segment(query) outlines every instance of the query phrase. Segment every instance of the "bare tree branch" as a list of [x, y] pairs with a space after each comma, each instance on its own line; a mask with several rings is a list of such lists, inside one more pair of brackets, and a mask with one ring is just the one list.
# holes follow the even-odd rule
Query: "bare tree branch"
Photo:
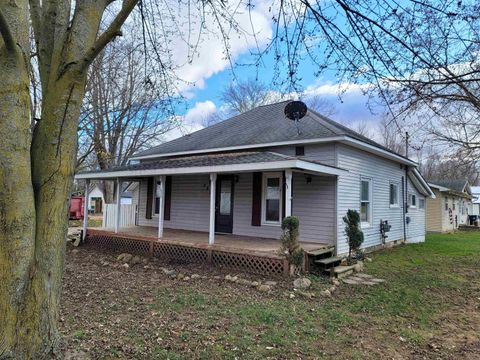
[[125, 21], [128, 17], [138, 2], [140, 0], [124, 0], [121, 9], [111, 23], [107, 29], [99, 36], [93, 45], [86, 53], [83, 60], [82, 69], [86, 69], [100, 52], [104, 49], [107, 44], [114, 38], [121, 35], [121, 28]]

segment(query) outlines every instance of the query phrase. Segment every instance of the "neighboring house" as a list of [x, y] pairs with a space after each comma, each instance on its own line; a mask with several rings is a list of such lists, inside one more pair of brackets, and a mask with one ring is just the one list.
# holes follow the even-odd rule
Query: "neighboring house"
[[[102, 214], [104, 207], [103, 184], [101, 183], [92, 183], [88, 195], [88, 208], [90, 213], [97, 214]], [[121, 204], [132, 204], [132, 192], [136, 187], [136, 185], [132, 186], [129, 183], [127, 187], [126, 185], [121, 195]]]
[[435, 194], [435, 198], [427, 199], [427, 231], [432, 232], [442, 232], [451, 231], [457, 229], [459, 225], [464, 225], [469, 223], [469, 215], [472, 215], [472, 193], [468, 181], [464, 180], [452, 180], [448, 181], [442, 180], [433, 180], [428, 184]]
[[[333, 121], [311, 110], [297, 123], [285, 118], [284, 109], [288, 101], [259, 107], [214, 125], [139, 153], [132, 158], [129, 165], [108, 170], [77, 174], [77, 178], [97, 180], [138, 181], [139, 187], [134, 193], [134, 203], [138, 205], [137, 224], [141, 227], [158, 227], [158, 237], [163, 237], [163, 229], [180, 229], [208, 233], [209, 244], [215, 244], [216, 234], [231, 234], [253, 238], [260, 244], [267, 239], [280, 239], [282, 218], [291, 214], [300, 218], [300, 239], [303, 243], [335, 246], [337, 254], [346, 254], [348, 250], [343, 220], [349, 208], [360, 212], [365, 239], [363, 248], [376, 248], [386, 242], [406, 241], [419, 242], [425, 240], [425, 199], [434, 195], [418, 171], [416, 163]], [[391, 227], [386, 239], [382, 238], [381, 221], [386, 221]]]
[[103, 186], [100, 184], [95, 184], [97, 183], [90, 185], [90, 188], [88, 196], [88, 206], [89, 212], [96, 214], [101, 214], [103, 210], [104, 201], [103, 190]]
[[472, 209], [471, 214], [479, 216], [480, 214], [480, 186], [471, 186], [472, 198], [473, 196], [472, 203]]

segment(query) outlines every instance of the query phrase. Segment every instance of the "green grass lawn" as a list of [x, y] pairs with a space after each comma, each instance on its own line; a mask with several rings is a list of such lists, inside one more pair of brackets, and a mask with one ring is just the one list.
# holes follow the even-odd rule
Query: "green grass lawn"
[[[89, 217], [88, 222], [88, 227], [101, 227], [102, 225], [102, 219], [97, 218], [93, 218], [93, 219]], [[83, 225], [83, 220], [69, 220], [69, 227], [82, 227]]]
[[[138, 274], [134, 276], [139, 290], [122, 295], [113, 293], [122, 302], [115, 302], [114, 315], [102, 314], [106, 322], [120, 313], [128, 318], [128, 331], [123, 340], [129, 344], [130, 353], [125, 354], [120, 344], [93, 354], [96, 358], [166, 358], [173, 359], [196, 358], [212, 359], [309, 358], [359, 359], [400, 358], [480, 358], [480, 232], [428, 235], [426, 243], [401, 246], [372, 254], [373, 262], [367, 264], [366, 272], [387, 281], [383, 284], [369, 287], [342, 284], [332, 298], [318, 297], [311, 299], [296, 296], [293, 300], [288, 297], [290, 281], [271, 294], [262, 294], [253, 289], [247, 289], [238, 285], [220, 285], [207, 281], [186, 284], [168, 279], [157, 282], [149, 289], [151, 281], [142, 283]], [[315, 293], [327, 286], [326, 279], [311, 276]], [[88, 333], [75, 326], [77, 336], [93, 338], [102, 334]], [[147, 315], [129, 314], [132, 308], [141, 310]], [[109, 302], [101, 297], [95, 301]]]

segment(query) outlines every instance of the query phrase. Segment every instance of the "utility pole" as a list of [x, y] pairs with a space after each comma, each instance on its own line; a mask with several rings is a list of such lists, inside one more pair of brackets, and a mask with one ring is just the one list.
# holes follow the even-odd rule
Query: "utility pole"
[[405, 134], [405, 155], [408, 159], [409, 142], [409, 134], [407, 131]]

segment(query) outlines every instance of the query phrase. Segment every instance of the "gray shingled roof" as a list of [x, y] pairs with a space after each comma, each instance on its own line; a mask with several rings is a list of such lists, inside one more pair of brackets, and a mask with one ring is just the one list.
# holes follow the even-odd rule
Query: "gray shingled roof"
[[459, 192], [463, 192], [463, 190], [467, 182], [466, 180], [432, 180], [428, 182], [439, 186], [440, 186]]
[[[242, 164], [255, 163], [264, 163], [297, 159], [296, 157], [291, 157], [271, 152], [256, 152], [246, 152], [226, 153], [202, 155], [168, 159], [162, 159], [145, 163], [134, 164], [103, 170], [84, 172], [80, 174], [90, 174], [106, 172], [132, 170], [168, 169], [188, 167], [212, 166]], [[298, 158], [299, 159], [326, 166], [329, 166], [315, 161], [311, 161]]]
[[346, 127], [339, 124], [311, 110], [308, 111], [306, 116], [298, 122], [298, 126], [292, 121], [285, 118], [284, 109], [290, 100], [268, 105], [261, 106], [216, 124], [177, 139], [159, 145], [147, 150], [137, 153], [134, 157], [193, 151], [247, 145], [251, 145], [331, 137], [341, 135], [346, 135], [375, 146], [390, 151], [384, 147]]

